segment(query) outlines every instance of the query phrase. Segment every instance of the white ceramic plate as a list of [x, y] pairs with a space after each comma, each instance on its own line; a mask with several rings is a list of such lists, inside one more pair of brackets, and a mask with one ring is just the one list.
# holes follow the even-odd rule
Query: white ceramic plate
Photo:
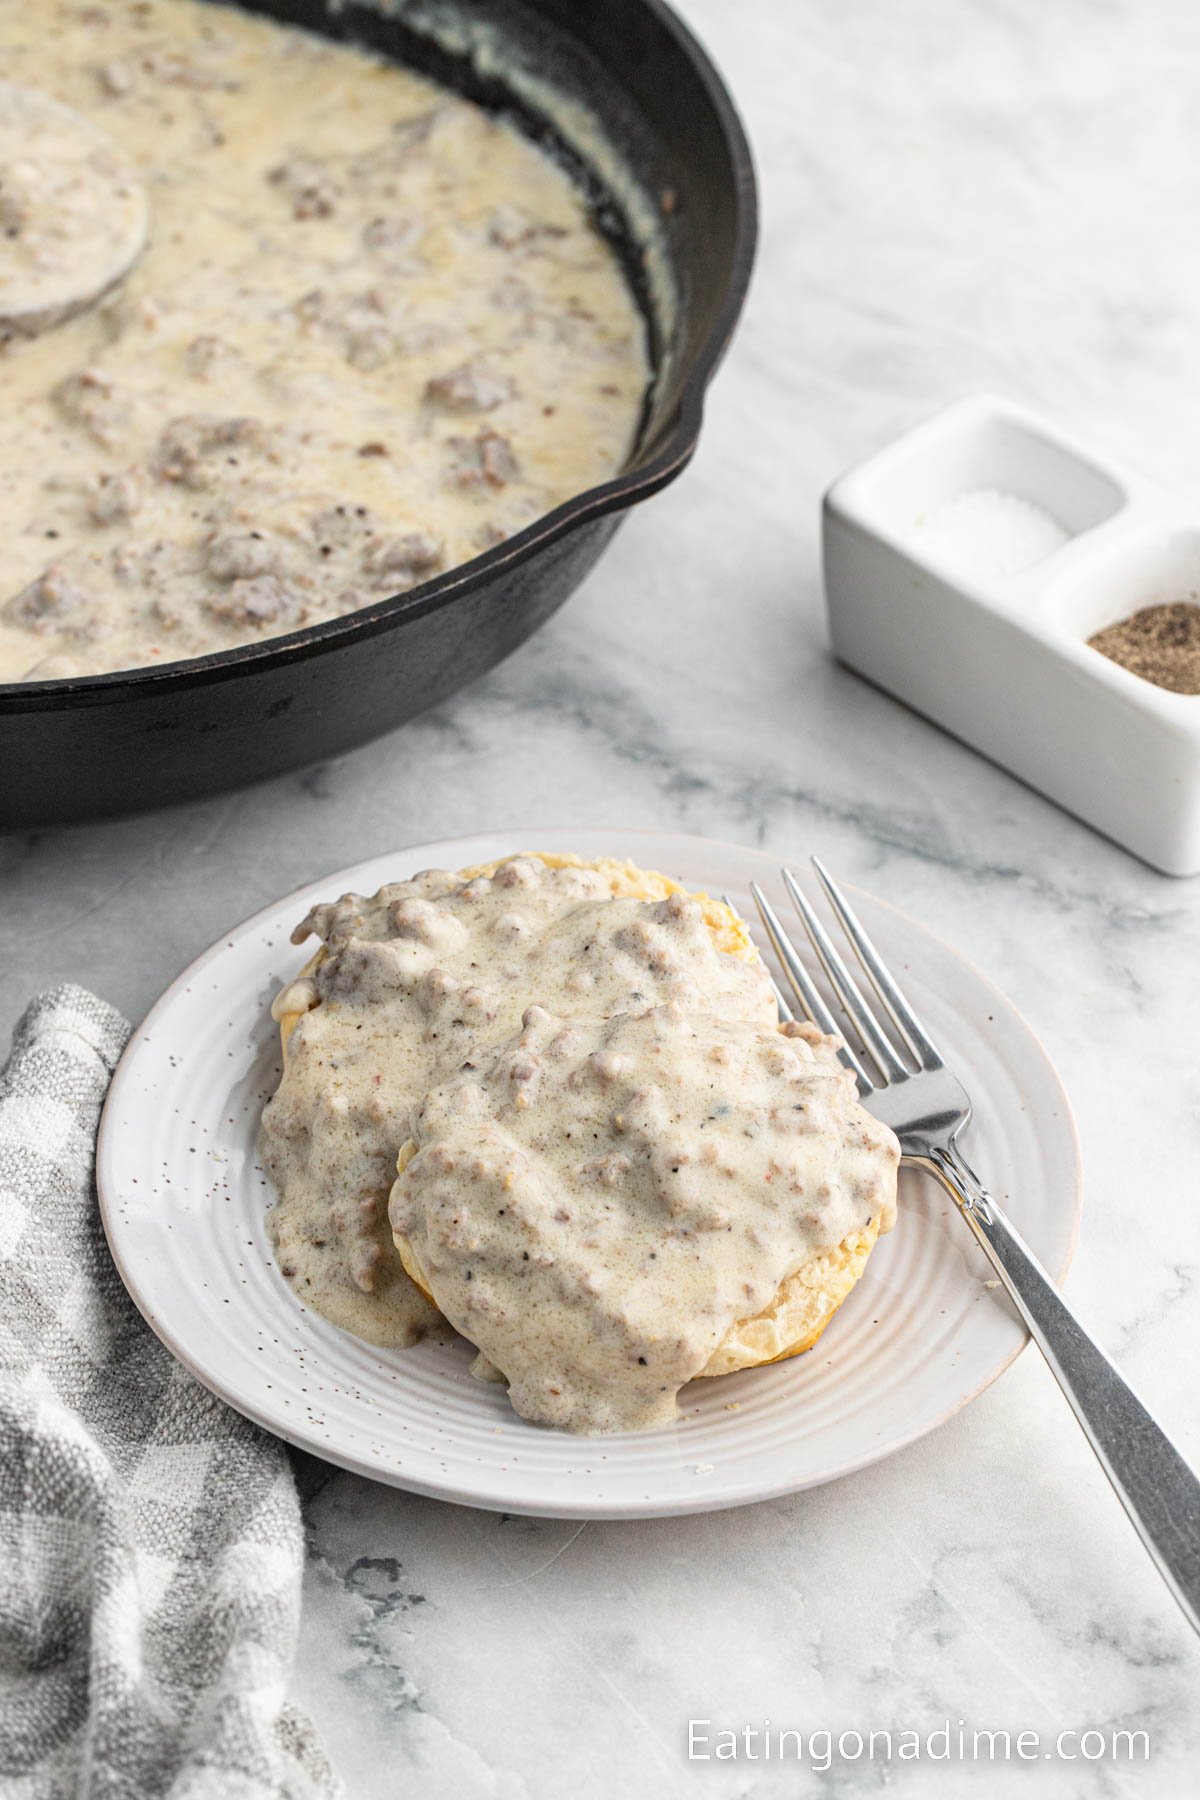
[[[518, 849], [572, 849], [586, 857], [615, 854], [730, 898], [750, 918], [749, 880], [778, 893], [777, 861], [760, 852], [677, 834], [560, 828], [421, 844], [325, 877], [254, 916], [207, 951], [172, 985], [133, 1036], [111, 1086], [98, 1143], [98, 1191], [110, 1246], [131, 1295], [159, 1337], [212, 1391], [278, 1435], [352, 1471], [428, 1495], [514, 1513], [596, 1518], [679, 1514], [738, 1505], [824, 1482], [875, 1461], [929, 1431], [984, 1389], [1022, 1349], [1026, 1337], [952, 1206], [929, 1180], [904, 1172], [897, 1229], [878, 1243], [864, 1277], [812, 1352], [772, 1367], [689, 1385], [678, 1425], [650, 1434], [580, 1439], [526, 1424], [512, 1413], [503, 1390], [469, 1377], [470, 1350], [459, 1340], [427, 1341], [408, 1351], [381, 1351], [343, 1333], [303, 1306], [277, 1271], [263, 1218], [272, 1195], [254, 1157], [259, 1110], [279, 1079], [278, 1037], [268, 1005], [307, 953], [290, 945], [288, 932], [315, 899], [375, 888], [428, 866], [466, 867]], [[981, 974], [912, 920], [861, 894], [861, 915], [976, 1103], [968, 1152], [1044, 1263], [1061, 1278], [1071, 1258], [1078, 1220], [1081, 1166], [1070, 1108], [1053, 1067], [1021, 1018]]]

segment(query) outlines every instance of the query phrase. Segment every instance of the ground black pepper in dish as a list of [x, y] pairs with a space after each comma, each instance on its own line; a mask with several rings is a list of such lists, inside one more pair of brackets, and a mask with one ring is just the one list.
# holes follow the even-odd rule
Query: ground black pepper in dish
[[1135, 674], [1163, 688], [1186, 695], [1200, 695], [1200, 604], [1190, 600], [1157, 604], [1142, 609], [1089, 637], [1088, 644]]

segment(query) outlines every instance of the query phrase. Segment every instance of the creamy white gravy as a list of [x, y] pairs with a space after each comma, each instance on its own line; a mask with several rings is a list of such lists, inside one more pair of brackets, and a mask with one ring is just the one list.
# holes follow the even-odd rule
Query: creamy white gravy
[[448, 1319], [508, 1381], [512, 1405], [527, 1419], [575, 1432], [640, 1431], [672, 1420], [679, 1387], [701, 1372], [730, 1328], [768, 1308], [788, 1275], [881, 1216], [890, 1225], [898, 1150], [892, 1134], [859, 1107], [853, 1078], [818, 1033], [693, 1012], [675, 1004], [604, 1020], [564, 1019], [536, 1006], [526, 1012], [522, 1030], [479, 1068], [464, 1069], [428, 1095], [416, 1115], [413, 1155], [393, 1189], [389, 1214]]
[[355, 895], [314, 908], [292, 936], [297, 944], [314, 932], [327, 953], [315, 971], [288, 986], [274, 1002], [274, 1016], [302, 1015], [290, 1038], [280, 1088], [264, 1110], [261, 1156], [280, 1197], [269, 1218], [282, 1272], [300, 1298], [343, 1328], [378, 1344], [408, 1344], [438, 1316], [402, 1271], [386, 1215], [399, 1150], [411, 1134], [414, 1110], [434, 1085], [482, 1060], [515, 1031], [531, 1001], [562, 1015], [604, 1016], [669, 1003], [772, 1026], [776, 1007], [764, 969], [718, 950], [697, 903], [681, 893], [657, 902], [613, 897], [606, 877], [591, 869], [553, 868], [520, 856], [502, 864], [493, 876], [469, 880], [437, 869], [383, 888], [371, 899]]
[[[566, 174], [519, 132], [419, 77], [354, 49], [228, 8], [180, 0], [42, 0], [0, 7], [0, 66], [7, 81], [47, 93], [95, 121], [121, 149], [150, 192], [150, 241], [130, 275], [98, 305], [32, 340], [12, 332], [0, 346], [0, 513], [5, 525], [5, 587], [0, 593], [0, 679], [62, 675], [174, 661], [350, 612], [466, 560], [621, 467], [632, 439], [648, 374], [642, 321], [615, 259]], [[36, 218], [22, 216], [17, 237], [0, 238], [0, 279], [21, 269]]]

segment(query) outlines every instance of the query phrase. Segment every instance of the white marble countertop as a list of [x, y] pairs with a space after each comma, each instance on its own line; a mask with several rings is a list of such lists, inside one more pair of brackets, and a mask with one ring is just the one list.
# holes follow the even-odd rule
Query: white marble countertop
[[[828, 659], [817, 555], [818, 495], [843, 465], [942, 402], [981, 387], [1014, 394], [1185, 493], [1200, 465], [1200, 415], [1186, 382], [1200, 337], [1200, 115], [1195, 100], [1200, 14], [1170, 0], [968, 0], [688, 0], [684, 8], [728, 75], [756, 145], [764, 197], [763, 248], [747, 317], [713, 391], [702, 449], [683, 480], [634, 516], [577, 599], [504, 668], [413, 726], [342, 760], [253, 791], [127, 822], [8, 838], [0, 851], [6, 956], [0, 1017], [8, 1025], [35, 985], [75, 977], [135, 1015], [228, 923], [315, 873], [424, 838], [525, 823], [670, 826], [762, 844], [794, 858], [818, 848], [838, 871], [924, 919], [988, 971], [1026, 1014], [1060, 1068], [1077, 1111], [1087, 1166], [1086, 1212], [1069, 1294], [1192, 1457], [1200, 1461], [1197, 984], [1200, 886], [1158, 876]], [[689, 1521], [583, 1526], [480, 1515], [318, 1469], [308, 1507], [312, 1554], [295, 1694], [314, 1714], [356, 1800], [418, 1792], [426, 1800], [605, 1800], [608, 1795], [930, 1794], [1187, 1795], [1195, 1792], [1200, 1649], [1152, 1570], [1035, 1351], [961, 1416], [882, 1466], [795, 1499]], [[687, 1764], [687, 1719], [737, 1726], [766, 1719], [807, 1731], [966, 1728], [1148, 1730], [1151, 1764], [1044, 1760], [930, 1772], [924, 1762], [836, 1762], [828, 1773], [765, 1762]]]

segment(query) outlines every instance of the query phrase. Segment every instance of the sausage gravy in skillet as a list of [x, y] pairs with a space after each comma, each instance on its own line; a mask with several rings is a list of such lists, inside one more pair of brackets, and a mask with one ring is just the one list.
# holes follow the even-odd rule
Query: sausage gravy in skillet
[[[0, 7], [0, 62], [5, 82], [50, 96], [101, 129], [136, 172], [149, 198], [149, 240], [130, 273], [92, 307], [36, 335], [0, 326], [0, 515], [6, 532], [0, 596], [0, 680], [52, 677], [169, 662], [278, 634], [361, 608], [463, 562], [621, 468], [635, 431], [648, 374], [642, 319], [616, 260], [566, 173], [514, 128], [412, 73], [352, 48], [230, 8], [182, 0], [44, 0]], [[0, 321], [6, 282], [27, 278], [47, 172], [24, 164], [0, 168]], [[93, 255], [94, 224], [77, 211], [80, 256]], [[54, 255], [69, 262], [70, 245], [56, 229]]]

